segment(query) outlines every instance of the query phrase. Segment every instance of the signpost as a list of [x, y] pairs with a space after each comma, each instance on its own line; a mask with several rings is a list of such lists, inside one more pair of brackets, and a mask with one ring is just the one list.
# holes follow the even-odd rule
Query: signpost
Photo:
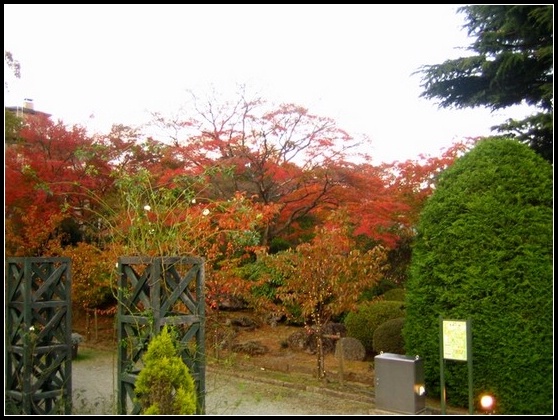
[[473, 414], [473, 378], [472, 373], [473, 369], [472, 360], [472, 341], [471, 320], [444, 320], [440, 315], [440, 367], [441, 389], [441, 408], [442, 414], [446, 414], [445, 404], [446, 400], [446, 395], [444, 374], [445, 360], [467, 361], [468, 365], [469, 407], [469, 414]]

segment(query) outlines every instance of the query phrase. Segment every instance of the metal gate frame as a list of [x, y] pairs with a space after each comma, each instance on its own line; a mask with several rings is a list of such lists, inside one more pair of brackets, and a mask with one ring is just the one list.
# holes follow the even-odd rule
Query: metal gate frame
[[[134, 385], [141, 368], [142, 357], [152, 337], [160, 332], [163, 326], [168, 325], [180, 328], [180, 355], [188, 367], [196, 385], [197, 399], [196, 414], [205, 414], [205, 309], [204, 286], [205, 271], [203, 258], [186, 256], [187, 257], [119, 257], [118, 262], [119, 277], [118, 286], [118, 312], [117, 317], [118, 345], [118, 389], [117, 404], [118, 414], [139, 414], [142, 408], [135, 399]], [[128, 411], [128, 402], [133, 406]]]
[[6, 373], [5, 404], [11, 404], [8, 408], [20, 412], [17, 414], [72, 414], [72, 351], [71, 330], [72, 326], [71, 303], [71, 259], [63, 257], [11, 257], [6, 259], [5, 332], [5, 353]]

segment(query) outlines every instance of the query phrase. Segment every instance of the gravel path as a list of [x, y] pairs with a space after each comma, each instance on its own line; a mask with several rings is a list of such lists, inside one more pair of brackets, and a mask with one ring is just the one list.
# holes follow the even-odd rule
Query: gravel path
[[216, 371], [209, 370], [206, 376], [206, 414], [225, 415], [349, 415], [377, 414], [372, 401], [358, 401], [331, 394], [294, 388], [285, 384], [261, 382], [241, 377], [236, 377]]
[[[214, 369], [209, 369], [206, 374], [206, 415], [334, 415], [393, 414], [375, 410], [373, 401], [360, 401], [316, 390], [298, 389], [278, 383], [262, 383], [239, 375], [233, 376]], [[72, 362], [72, 380], [74, 407], [74, 414], [115, 414], [116, 354], [112, 352], [79, 348], [83, 357]]]

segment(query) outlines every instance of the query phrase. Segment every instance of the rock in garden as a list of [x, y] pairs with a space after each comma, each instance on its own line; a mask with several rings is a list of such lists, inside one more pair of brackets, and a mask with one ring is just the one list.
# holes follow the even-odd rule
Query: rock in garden
[[[335, 336], [344, 337], [346, 334], [346, 328], [344, 324], [340, 323], [329, 323], [323, 326], [323, 336]], [[335, 347], [338, 340], [337, 338], [324, 337], [322, 341], [323, 348], [324, 354], [332, 353], [335, 351]], [[309, 341], [309, 350], [313, 353], [317, 351], [317, 343], [316, 334], [311, 334]]]
[[336, 345], [335, 352], [335, 356], [338, 360], [342, 354], [344, 360], [363, 361], [366, 355], [366, 351], [362, 343], [358, 339], [351, 337], [344, 337], [339, 339]]
[[246, 316], [240, 316], [242, 317], [232, 319], [231, 321], [231, 325], [236, 328], [242, 330], [251, 331], [259, 327], [258, 323], [252, 319]]
[[288, 347], [293, 350], [298, 351], [303, 351], [307, 349], [309, 345], [309, 335], [303, 330], [302, 330], [291, 333], [287, 339]]
[[253, 341], [248, 341], [240, 343], [234, 343], [231, 347], [232, 351], [239, 353], [244, 353], [250, 355], [261, 355], [266, 353], [269, 351], [268, 347], [261, 343], [262, 342], [251, 340]]

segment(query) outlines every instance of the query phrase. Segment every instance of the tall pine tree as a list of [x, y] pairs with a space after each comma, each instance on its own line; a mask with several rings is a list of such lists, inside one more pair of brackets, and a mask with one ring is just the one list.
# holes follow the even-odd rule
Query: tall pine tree
[[438, 100], [441, 107], [465, 108], [482, 106], [497, 110], [520, 104], [534, 106], [538, 111], [522, 120], [508, 120], [492, 129], [526, 143], [548, 161], [553, 162], [553, 5], [470, 5], [458, 8], [458, 12], [467, 14], [465, 27], [469, 35], [477, 38], [468, 49], [474, 53], [457, 59], [448, 60], [441, 64], [422, 66], [417, 72], [423, 74], [422, 85], [424, 90], [420, 97]]

